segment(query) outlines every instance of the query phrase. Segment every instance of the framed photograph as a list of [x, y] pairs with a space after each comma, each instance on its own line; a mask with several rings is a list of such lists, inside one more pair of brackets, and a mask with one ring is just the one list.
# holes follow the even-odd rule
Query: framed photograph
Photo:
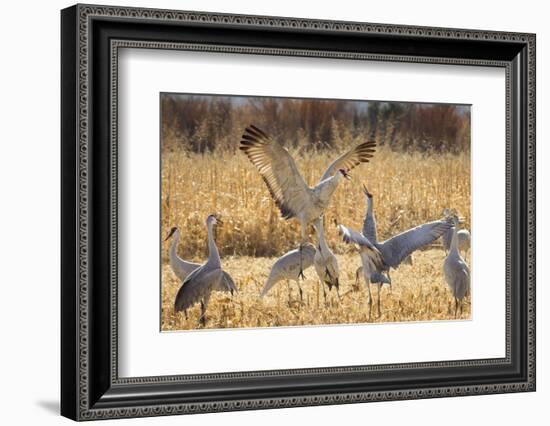
[[529, 391], [535, 391], [535, 35], [502, 32], [115, 7], [77, 5], [61, 11], [62, 87], [62, 342], [61, 413], [74, 420], [133, 417]]

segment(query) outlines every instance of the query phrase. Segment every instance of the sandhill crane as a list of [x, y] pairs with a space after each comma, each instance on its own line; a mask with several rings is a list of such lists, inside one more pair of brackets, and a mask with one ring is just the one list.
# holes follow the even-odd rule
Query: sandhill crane
[[206, 308], [212, 291], [228, 291], [232, 292], [236, 290], [236, 286], [230, 276], [222, 271], [221, 262], [218, 249], [214, 240], [213, 231], [214, 226], [218, 224], [222, 224], [222, 221], [214, 215], [210, 215], [207, 219], [208, 241], [209, 255], [207, 261], [202, 265], [190, 273], [185, 279], [176, 296], [174, 306], [176, 312], [184, 311], [187, 319], [187, 309], [196, 303], [200, 301], [201, 309], [200, 323], [204, 325], [206, 322]]
[[[201, 264], [193, 262], [186, 261], [177, 255], [177, 249], [180, 239], [180, 230], [176, 227], [172, 227], [168, 235], [165, 240], [166, 241], [171, 238], [173, 238], [169, 253], [170, 265], [174, 273], [181, 282], [183, 282], [191, 272], [201, 266]], [[231, 276], [226, 271], [222, 271], [225, 280], [228, 285], [227, 287], [224, 286], [220, 291], [231, 291], [229, 292], [238, 291]]]
[[459, 220], [455, 215], [452, 219], [454, 224], [453, 231], [449, 253], [446, 258], [443, 266], [445, 279], [452, 293], [455, 300], [455, 319], [456, 317], [459, 304], [460, 304], [461, 315], [463, 310], [462, 301], [469, 289], [470, 283], [470, 272], [466, 263], [460, 254], [458, 247], [458, 233], [457, 228]]
[[318, 238], [318, 243], [314, 258], [314, 265], [323, 289], [323, 295], [326, 304], [326, 296], [325, 285], [328, 286], [329, 292], [334, 286], [339, 299], [339, 271], [337, 258], [328, 246], [324, 237], [324, 224], [323, 215], [314, 222], [314, 226], [317, 232]]
[[310, 244], [303, 245], [302, 256], [298, 248], [286, 253], [277, 260], [272, 267], [267, 280], [260, 294], [261, 297], [265, 296], [274, 285], [280, 281], [284, 280], [297, 282], [300, 294], [300, 299], [303, 300], [303, 293], [299, 282], [300, 274], [300, 258], [302, 257], [302, 264], [304, 271], [312, 265], [313, 265], [316, 250], [314, 246]]
[[364, 185], [364, 192], [367, 198], [369, 204], [363, 226], [363, 233], [370, 241], [369, 234], [374, 241], [373, 244], [381, 253], [386, 267], [383, 272], [387, 272], [390, 282], [389, 269], [396, 268], [416, 250], [431, 243], [453, 227], [452, 219], [448, 217], [435, 221], [426, 223], [410, 229], [401, 233], [382, 242], [378, 242], [376, 238], [376, 225], [372, 209], [373, 201], [373, 196]]
[[[367, 205], [367, 210], [363, 225], [363, 234], [374, 244], [378, 244], [377, 233], [377, 228], [376, 221], [373, 209], [373, 195], [368, 191], [367, 187], [363, 184], [363, 191], [366, 197]], [[377, 272], [371, 274], [371, 283], [380, 285], [387, 284], [391, 287], [392, 283], [388, 271], [387, 275]], [[364, 274], [361, 265], [356, 271], [356, 287], [358, 279]], [[412, 253], [404, 259], [402, 263], [406, 263], [412, 265]]]
[[[396, 268], [408, 257], [416, 250], [432, 242], [453, 226], [452, 221], [448, 218], [423, 224], [403, 232], [383, 242], [372, 242], [365, 234], [376, 236], [374, 216], [370, 214], [371, 218], [366, 217], [364, 223], [362, 233], [355, 232], [357, 238], [363, 237], [378, 250], [381, 255], [383, 262], [382, 268], [376, 270], [376, 272], [385, 272], [391, 286], [391, 278], [389, 275], [390, 268]], [[363, 263], [363, 273], [369, 293], [369, 306], [371, 303], [370, 284], [374, 271], [368, 271], [371, 273], [365, 273], [365, 266]], [[381, 315], [380, 304], [380, 290], [385, 278], [381, 275], [374, 277], [378, 285], [378, 315]], [[364, 190], [369, 200], [369, 210], [372, 202], [372, 196], [364, 187]]]
[[[261, 175], [271, 195], [282, 215], [286, 219], [296, 218], [301, 223], [301, 239], [300, 248], [307, 242], [307, 226], [322, 215], [329, 205], [332, 196], [342, 178], [350, 178], [348, 172], [359, 164], [368, 162], [375, 152], [375, 141], [369, 141], [362, 143], [347, 151], [332, 162], [322, 175], [317, 185], [313, 187], [309, 187], [300, 173], [293, 158], [285, 148], [274, 141], [268, 135], [258, 128], [252, 125], [245, 129], [239, 148], [245, 153]], [[303, 267], [299, 273], [303, 279]]]
[[[343, 238], [343, 241], [349, 244], [354, 244], [359, 247], [359, 252], [362, 264], [362, 268], [363, 275], [367, 288], [369, 297], [368, 301], [369, 305], [369, 319], [372, 305], [372, 297], [370, 287], [371, 275], [384, 269], [385, 265], [381, 253], [363, 234], [346, 227], [343, 225], [338, 225], [339, 231]], [[380, 285], [378, 291], [378, 312], [380, 316]]]

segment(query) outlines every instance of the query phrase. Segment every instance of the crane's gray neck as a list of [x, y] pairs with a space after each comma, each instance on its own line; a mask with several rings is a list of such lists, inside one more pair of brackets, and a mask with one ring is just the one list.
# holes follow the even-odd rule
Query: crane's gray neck
[[367, 214], [373, 217], [373, 198], [367, 197]]
[[366, 235], [368, 239], [370, 239], [373, 244], [378, 244], [377, 235], [377, 227], [374, 213], [373, 208], [374, 203], [372, 197], [367, 197], [367, 207], [366, 220], [368, 225], [367, 228], [367, 232], [371, 235]]
[[451, 229], [453, 229], [453, 232], [451, 241], [450, 252], [454, 254], [458, 254], [458, 244], [457, 227], [455, 226]]
[[178, 258], [177, 253], [177, 247], [179, 244], [180, 238], [180, 234], [178, 229], [174, 234], [172, 240], [171, 246], [170, 249], [170, 257], [173, 261], [174, 260]]
[[218, 249], [214, 240], [213, 229], [213, 223], [208, 223], [208, 244], [209, 252], [208, 263], [212, 264], [216, 264], [218, 265], [221, 263]]

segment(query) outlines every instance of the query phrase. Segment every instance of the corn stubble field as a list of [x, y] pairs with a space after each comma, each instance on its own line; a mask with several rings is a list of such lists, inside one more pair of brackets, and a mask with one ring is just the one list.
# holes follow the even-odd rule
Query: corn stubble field
[[[429, 248], [413, 253], [413, 265], [404, 264], [391, 272], [393, 290], [386, 286], [381, 289], [382, 314], [378, 317], [376, 309], [377, 287], [372, 285], [373, 305], [369, 313], [368, 294], [363, 279], [355, 286], [355, 272], [361, 261], [354, 248], [343, 243], [334, 223], [342, 223], [360, 231], [366, 210], [366, 201], [360, 186], [364, 183], [374, 196], [374, 207], [378, 228], [378, 237], [381, 241], [413, 226], [440, 218], [444, 207], [455, 208], [465, 221], [463, 226], [470, 230], [470, 154], [431, 154], [396, 152], [379, 146], [371, 163], [361, 165], [351, 171], [352, 182], [343, 181], [335, 193], [325, 217], [325, 232], [328, 243], [339, 259], [341, 302], [332, 290], [326, 304], [313, 266], [305, 271], [306, 280], [302, 284], [305, 299], [301, 303], [296, 283], [281, 281], [263, 298], [258, 297], [275, 259], [299, 245], [299, 225], [295, 220], [283, 220], [259, 174], [242, 153], [195, 154], [182, 151], [162, 153], [162, 233], [164, 237], [172, 226], [179, 226], [182, 235], [178, 250], [179, 256], [189, 261], [204, 262], [207, 256], [205, 219], [211, 212], [220, 215], [225, 224], [216, 230], [216, 242], [221, 253], [223, 267], [234, 279], [239, 290], [237, 294], [214, 293], [208, 305], [206, 328], [226, 328], [436, 320], [454, 319], [454, 300], [443, 278], [444, 251], [439, 240]], [[188, 311], [189, 318], [174, 312], [174, 298], [181, 284], [170, 269], [168, 255], [169, 241], [162, 244], [162, 307], [161, 330], [166, 331], [198, 328], [200, 309], [198, 305]], [[290, 151], [308, 184], [313, 185], [336, 154]], [[470, 318], [470, 296], [467, 297], [461, 319]], [[310, 229], [311, 242], [317, 239]]]

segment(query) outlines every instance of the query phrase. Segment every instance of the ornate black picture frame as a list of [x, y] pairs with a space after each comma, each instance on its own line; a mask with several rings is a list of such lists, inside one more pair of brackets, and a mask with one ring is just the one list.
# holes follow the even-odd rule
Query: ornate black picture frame
[[[535, 35], [515, 33], [346, 22], [83, 5], [76, 5], [61, 12], [62, 86], [62, 177], [62, 267], [61, 300], [62, 339], [61, 414], [75, 420], [83, 420], [240, 410], [528, 391], [535, 391]], [[506, 76], [506, 243], [506, 354], [505, 358], [422, 363], [355, 366], [178, 376], [119, 378], [117, 351], [117, 51], [122, 47], [189, 50], [425, 63], [433, 64], [480, 65], [505, 68]]]

